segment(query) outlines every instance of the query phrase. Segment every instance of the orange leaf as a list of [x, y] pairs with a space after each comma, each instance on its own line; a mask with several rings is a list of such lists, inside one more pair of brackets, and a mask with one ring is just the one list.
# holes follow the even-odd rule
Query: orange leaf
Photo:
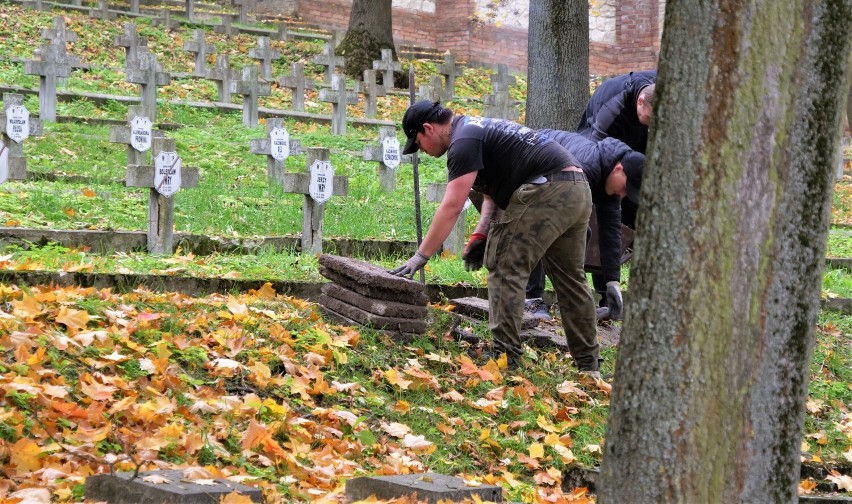
[[70, 207], [67, 207], [63, 209], [63, 212], [70, 217], [74, 217], [75, 215], [75, 211], [74, 209]]
[[253, 502], [251, 498], [247, 496], [238, 493], [235, 491], [231, 493], [224, 496], [221, 500], [221, 504], [252, 504]]
[[399, 374], [397, 370], [393, 369], [390, 369], [384, 372], [384, 377], [389, 383], [398, 387], [401, 389], [406, 390], [412, 382], [411, 380], [404, 380]]
[[85, 188], [87, 189], [84, 189], [82, 194], [86, 197], [90, 197], [88, 198], [94, 197], [96, 196], [96, 192], [90, 188]]

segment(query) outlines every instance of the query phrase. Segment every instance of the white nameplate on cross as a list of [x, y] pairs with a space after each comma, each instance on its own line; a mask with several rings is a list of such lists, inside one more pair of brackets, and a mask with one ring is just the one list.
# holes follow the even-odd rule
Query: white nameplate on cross
[[394, 137], [385, 137], [382, 142], [383, 156], [382, 161], [389, 169], [396, 169], [400, 163], [400, 144], [398, 139]]
[[154, 161], [154, 189], [163, 196], [169, 197], [176, 193], [180, 188], [181, 184], [181, 160], [176, 152], [163, 152], [158, 154]]
[[270, 153], [273, 158], [278, 161], [284, 161], [290, 156], [289, 135], [285, 128], [276, 127], [269, 132], [270, 142]]
[[132, 147], [139, 152], [144, 152], [150, 149], [152, 144], [152, 123], [148, 117], [138, 116], [131, 120], [130, 130], [131, 137], [130, 142]]
[[20, 143], [26, 139], [30, 135], [29, 112], [23, 105], [13, 105], [7, 109], [6, 114], [7, 120], [6, 131], [8, 136], [15, 142]]
[[334, 173], [330, 161], [323, 161], [317, 160], [311, 165], [310, 173], [309, 194], [317, 203], [321, 204], [330, 199], [333, 191], [333, 181]]

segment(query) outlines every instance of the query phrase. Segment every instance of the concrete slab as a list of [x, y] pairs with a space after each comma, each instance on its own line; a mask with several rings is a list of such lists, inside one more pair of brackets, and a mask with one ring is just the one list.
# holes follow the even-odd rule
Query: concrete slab
[[403, 318], [385, 317], [373, 314], [334, 298], [321, 294], [318, 303], [359, 323], [359, 324], [373, 328], [395, 330], [401, 332], [414, 333], [421, 334], [425, 332], [427, 324], [425, 319], [411, 319]]
[[379, 499], [391, 499], [409, 496], [416, 494], [418, 502], [425, 502], [431, 504], [435, 504], [441, 500], [445, 502], [457, 502], [467, 499], [472, 499], [474, 495], [485, 501], [504, 502], [502, 495], [503, 491], [500, 486], [483, 484], [476, 486], [467, 486], [463, 479], [432, 473], [393, 476], [361, 477], [348, 480], [346, 484], [346, 502], [353, 502], [374, 496]]
[[190, 481], [183, 481], [183, 470], [163, 470], [140, 473], [137, 478], [132, 479], [132, 473], [118, 473], [114, 476], [107, 474], [87, 477], [85, 483], [85, 496], [88, 501], [103, 501], [112, 504], [218, 504], [222, 497], [235, 491], [250, 498], [254, 502], [263, 502], [262, 493], [260, 489], [218, 478], [211, 480], [214, 484], [200, 484]]
[[[450, 300], [450, 304], [455, 305], [457, 313], [481, 320], [488, 320], [489, 312], [489, 300], [476, 297], [465, 297]], [[539, 325], [541, 320], [524, 311], [521, 329], [527, 329], [535, 327]]]
[[[358, 327], [362, 325], [355, 321], [320, 304], [317, 309], [325, 316], [327, 320], [333, 321], [340, 324]], [[384, 334], [391, 338], [395, 341], [399, 341], [404, 343], [408, 343], [423, 337], [423, 334], [407, 333], [396, 331], [378, 329], [370, 328], [378, 332]]]
[[394, 291], [390, 291], [370, 286], [332, 270], [320, 264], [319, 272], [322, 276], [340, 285], [365, 296], [369, 298], [402, 302], [403, 300], [413, 305], [426, 306], [429, 300], [428, 296], [422, 292], [418, 294], [410, 293], [402, 293]]
[[356, 292], [334, 283], [328, 283], [323, 286], [322, 293], [373, 314], [390, 317], [413, 319], [422, 319], [426, 317], [427, 313], [426, 307], [393, 301], [371, 299]]
[[354, 259], [327, 254], [319, 256], [319, 264], [330, 270], [340, 274], [369, 287], [386, 291], [413, 295], [424, 294], [425, 290], [424, 285], [406, 278], [393, 275], [389, 273], [384, 269], [375, 265]]

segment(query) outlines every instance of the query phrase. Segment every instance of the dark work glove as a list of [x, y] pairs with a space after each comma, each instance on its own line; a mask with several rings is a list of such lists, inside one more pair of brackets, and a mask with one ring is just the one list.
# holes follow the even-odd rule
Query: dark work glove
[[465, 269], [468, 271], [472, 271], [480, 269], [483, 265], [486, 244], [487, 242], [487, 234], [475, 232], [471, 236], [464, 249], [462, 257], [465, 263]]
[[388, 272], [394, 275], [406, 277], [412, 279], [415, 273], [421, 269], [424, 268], [429, 259], [429, 258], [418, 251], [418, 252], [409, 259], [402, 265]]
[[609, 311], [608, 318], [612, 320], [621, 320], [623, 312], [623, 302], [620, 287], [620, 283], [617, 281], [607, 282], [606, 299], [606, 304]]

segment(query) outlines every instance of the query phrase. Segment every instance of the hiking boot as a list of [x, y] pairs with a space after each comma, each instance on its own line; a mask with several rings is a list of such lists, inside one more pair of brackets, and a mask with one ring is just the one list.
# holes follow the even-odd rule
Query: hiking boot
[[531, 313], [534, 317], [547, 322], [552, 322], [553, 318], [550, 316], [547, 304], [540, 298], [526, 299], [524, 308], [525, 312]]
[[[489, 360], [494, 360], [495, 362], [499, 362], [499, 360], [504, 353], [495, 350], [484, 350], [478, 358], [482, 365], [487, 364]], [[515, 356], [510, 353], [505, 353], [507, 357], [507, 365], [508, 369], [512, 369], [517, 368], [520, 363], [520, 358]]]

